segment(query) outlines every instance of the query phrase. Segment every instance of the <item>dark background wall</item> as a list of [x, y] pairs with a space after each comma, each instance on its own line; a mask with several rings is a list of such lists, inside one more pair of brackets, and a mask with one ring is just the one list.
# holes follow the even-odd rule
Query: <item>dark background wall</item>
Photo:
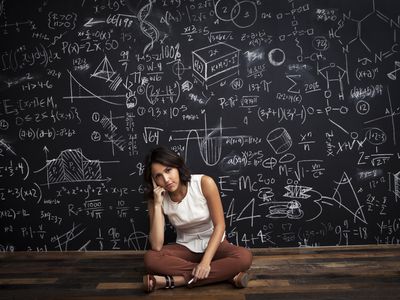
[[[21, 1], [1, 0], [0, 8], [0, 249], [4, 251], [34, 250], [43, 251], [131, 249], [144, 250], [147, 246], [147, 215], [142, 186], [143, 159], [146, 152], [157, 144], [163, 144], [184, 156], [193, 173], [205, 173], [213, 177], [219, 186], [226, 216], [228, 238], [231, 242], [249, 247], [325, 246], [356, 244], [399, 244], [400, 238], [400, 115], [400, 54], [400, 1], [235, 0], [175, 0], [135, 1], [131, 0]], [[168, 240], [174, 240], [173, 231], [167, 226]]]

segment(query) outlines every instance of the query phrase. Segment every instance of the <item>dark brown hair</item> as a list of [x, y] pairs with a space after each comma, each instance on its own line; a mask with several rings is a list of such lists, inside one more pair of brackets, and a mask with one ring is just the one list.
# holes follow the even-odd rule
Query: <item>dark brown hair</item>
[[153, 186], [151, 174], [151, 165], [154, 163], [159, 163], [166, 166], [170, 167], [177, 168], [179, 173], [180, 180], [185, 186], [190, 181], [191, 177], [190, 171], [188, 167], [187, 167], [183, 158], [173, 151], [167, 148], [162, 146], [158, 146], [150, 151], [146, 156], [145, 160], [144, 177], [144, 181], [145, 189], [144, 191], [146, 199], [153, 199]]

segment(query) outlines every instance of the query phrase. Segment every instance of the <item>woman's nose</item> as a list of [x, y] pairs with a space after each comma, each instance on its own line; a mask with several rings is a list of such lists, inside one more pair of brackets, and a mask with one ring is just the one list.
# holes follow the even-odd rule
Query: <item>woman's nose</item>
[[169, 179], [168, 175], [167, 174], [163, 174], [163, 179], [164, 183], [167, 183]]

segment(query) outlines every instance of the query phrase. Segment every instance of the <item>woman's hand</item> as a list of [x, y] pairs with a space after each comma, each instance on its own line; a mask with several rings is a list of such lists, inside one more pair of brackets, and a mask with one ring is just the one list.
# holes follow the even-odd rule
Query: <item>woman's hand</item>
[[201, 263], [200, 263], [193, 269], [192, 274], [194, 277], [194, 282], [195, 282], [200, 279], [206, 279], [209, 275], [211, 268], [209, 264]]
[[154, 179], [152, 179], [153, 185], [154, 203], [154, 205], [161, 205], [163, 201], [163, 196], [165, 192], [165, 189], [160, 186], [157, 185]]

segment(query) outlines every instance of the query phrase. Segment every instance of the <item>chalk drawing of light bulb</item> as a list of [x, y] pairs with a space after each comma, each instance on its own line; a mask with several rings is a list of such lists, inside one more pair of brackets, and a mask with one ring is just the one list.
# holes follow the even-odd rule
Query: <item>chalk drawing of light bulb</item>
[[280, 127], [273, 130], [268, 134], [267, 139], [268, 142], [276, 154], [280, 154], [285, 152], [291, 148], [293, 142], [288, 132], [285, 128]]

